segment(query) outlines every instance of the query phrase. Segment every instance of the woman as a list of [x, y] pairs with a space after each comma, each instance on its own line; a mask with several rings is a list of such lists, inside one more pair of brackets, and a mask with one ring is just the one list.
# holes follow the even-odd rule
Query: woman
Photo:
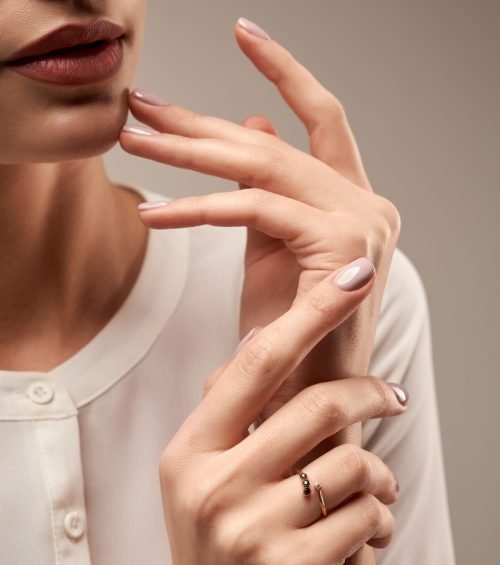
[[[0, 164], [2, 225], [0, 441], [4, 451], [0, 468], [2, 490], [0, 550], [1, 563], [178, 563], [375, 563], [374, 546], [380, 563], [449, 563], [453, 562], [428, 336], [428, 319], [422, 287], [410, 264], [396, 248], [400, 218], [393, 205], [372, 191], [340, 103], [259, 26], [243, 18], [236, 24], [236, 39], [247, 56], [278, 89], [309, 131], [312, 156], [281, 142], [268, 119], [252, 116], [242, 126], [192, 113], [143, 90], [131, 89], [143, 33], [146, 0], [64, 2], [4, 0], [0, 20], [0, 87], [3, 95]], [[100, 156], [117, 142], [129, 153], [237, 181], [243, 190], [169, 202], [145, 188], [116, 185], [107, 178]], [[148, 127], [124, 126], [128, 110]], [[243, 340], [235, 350], [238, 327]]]

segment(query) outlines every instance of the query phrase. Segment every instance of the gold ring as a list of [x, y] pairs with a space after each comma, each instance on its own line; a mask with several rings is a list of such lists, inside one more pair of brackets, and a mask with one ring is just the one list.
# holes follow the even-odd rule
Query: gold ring
[[[311, 495], [311, 484], [307, 474], [300, 469], [296, 469], [296, 472], [299, 476], [302, 482], [303, 494], [308, 497]], [[321, 510], [323, 517], [327, 517], [327, 509], [321, 485], [318, 481], [313, 485], [318, 494], [320, 505]]]
[[319, 482], [317, 482], [313, 485], [318, 493], [320, 502], [321, 510], [324, 517], [328, 516], [327, 515], [327, 510], [321, 486]]

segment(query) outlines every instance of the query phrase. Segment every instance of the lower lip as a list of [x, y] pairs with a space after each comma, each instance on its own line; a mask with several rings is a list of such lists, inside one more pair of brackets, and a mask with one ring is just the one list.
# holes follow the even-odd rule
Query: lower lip
[[80, 85], [92, 83], [104, 80], [115, 74], [121, 65], [123, 57], [122, 39], [118, 38], [87, 48], [83, 48], [51, 55], [39, 56], [8, 63], [7, 67], [17, 73], [39, 81], [63, 85]]

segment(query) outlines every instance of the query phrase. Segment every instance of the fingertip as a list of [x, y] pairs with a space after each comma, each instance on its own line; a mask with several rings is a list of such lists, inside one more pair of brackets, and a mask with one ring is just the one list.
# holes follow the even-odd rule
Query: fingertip
[[267, 41], [271, 39], [270, 35], [259, 25], [255, 22], [244, 17], [239, 17], [236, 23], [236, 27], [235, 31], [238, 36], [249, 36], [254, 39]]
[[247, 117], [243, 120], [242, 124], [246, 127], [257, 130], [276, 136], [278, 136], [278, 131], [270, 120], [266, 117], [262, 115], [252, 115]]
[[129, 99], [132, 101], [137, 101], [141, 103], [149, 106], [160, 107], [165, 107], [170, 105], [170, 103], [162, 97], [154, 93], [141, 88], [134, 88], [130, 93]]

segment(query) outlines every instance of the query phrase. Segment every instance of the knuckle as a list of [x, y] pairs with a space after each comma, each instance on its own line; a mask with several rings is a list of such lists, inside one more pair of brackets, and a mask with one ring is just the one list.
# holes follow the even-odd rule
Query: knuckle
[[395, 520], [394, 516], [390, 510], [385, 506], [381, 504], [382, 517], [383, 525], [384, 523], [383, 537], [386, 541], [386, 544], [381, 544], [381, 548], [387, 546], [390, 542], [395, 529]]
[[329, 91], [326, 96], [322, 99], [320, 105], [323, 115], [325, 115], [335, 122], [346, 120], [346, 111], [344, 106], [338, 98]]
[[258, 375], [265, 376], [271, 373], [276, 364], [277, 356], [276, 346], [273, 339], [262, 332], [257, 336], [251, 340], [241, 352], [238, 358], [237, 365], [239, 370], [237, 374], [245, 380], [253, 380]]
[[389, 509], [384, 505], [380, 503], [381, 522], [377, 532], [366, 542], [373, 547], [380, 548], [387, 547], [391, 542], [395, 528], [395, 520], [393, 515]]
[[192, 143], [190, 139], [178, 138], [176, 142], [177, 149], [173, 152], [169, 161], [174, 166], [186, 169], [191, 169], [195, 168], [196, 161], [195, 156], [193, 152], [193, 147]]
[[341, 449], [343, 463], [353, 482], [357, 493], [366, 490], [372, 482], [372, 475], [371, 468], [368, 461], [364, 455], [363, 450], [358, 446], [354, 444], [346, 444], [338, 447]]
[[259, 188], [251, 188], [247, 189], [241, 193], [247, 201], [252, 218], [250, 219], [256, 220], [261, 210], [269, 205], [271, 200], [274, 195], [263, 189]]
[[332, 293], [320, 292], [316, 291], [309, 294], [304, 302], [304, 305], [307, 311], [307, 314], [317, 317], [324, 318], [325, 322], [329, 321], [334, 305], [332, 299]]
[[386, 240], [387, 239], [398, 237], [401, 229], [401, 216], [395, 204], [385, 197], [379, 195], [375, 195], [375, 206], [381, 221], [382, 230]]
[[316, 100], [316, 110], [324, 116], [326, 115], [332, 118], [337, 119], [344, 118], [346, 115], [345, 107], [337, 97], [330, 91], [324, 89], [318, 93], [318, 96]]
[[213, 194], [208, 194], [206, 195], [195, 195], [188, 197], [185, 202], [189, 205], [191, 209], [196, 211], [197, 219], [200, 223], [204, 224], [209, 222], [209, 210], [214, 202], [215, 199]]
[[325, 91], [320, 94], [312, 104], [311, 118], [308, 127], [311, 129], [319, 131], [328, 130], [336, 126], [339, 122], [343, 122], [347, 121], [347, 117], [345, 107], [335, 95], [329, 91]]
[[190, 131], [196, 130], [199, 126], [203, 124], [205, 117], [190, 110], [184, 108], [184, 121], [187, 127], [187, 130]]
[[388, 387], [380, 378], [374, 377], [368, 377], [370, 383], [372, 388], [376, 415], [384, 414], [391, 405], [389, 394]]
[[[335, 231], [341, 234], [341, 242], [348, 247], [352, 256], [365, 256], [369, 253], [371, 244], [366, 219], [360, 215], [357, 216], [353, 214], [336, 213], [332, 216], [335, 223]], [[337, 244], [338, 246], [338, 237]]]
[[196, 518], [196, 523], [203, 528], [215, 522], [221, 511], [221, 502], [216, 489], [208, 488], [208, 484], [204, 481], [198, 481], [198, 483], [194, 488], [190, 487], [191, 492], [186, 498], [187, 513]]
[[269, 73], [268, 78], [274, 82], [278, 86], [280, 86], [289, 80], [290, 72], [298, 63], [292, 54], [287, 49], [283, 49], [281, 56], [280, 65], [273, 66], [269, 69]]
[[337, 97], [330, 93], [329, 102], [329, 111], [331, 115], [333, 115], [336, 120], [341, 120], [346, 118], [346, 111], [345, 107], [341, 101]]
[[392, 504], [398, 500], [399, 496], [397, 483], [398, 481], [395, 474], [391, 470], [385, 463], [380, 461], [384, 468], [385, 488], [386, 496], [383, 502], [387, 504]]
[[264, 187], [272, 185], [278, 179], [279, 179], [284, 168], [285, 157], [281, 150], [275, 147], [266, 146], [256, 148], [255, 163], [250, 172], [246, 184], [257, 187], [263, 186]]
[[328, 427], [335, 428], [340, 428], [346, 420], [346, 414], [344, 405], [341, 399], [337, 396], [333, 398], [328, 387], [321, 383], [309, 387], [305, 389], [297, 395], [302, 411], [308, 415], [312, 415], [313, 418]]
[[160, 477], [163, 484], [168, 484], [173, 478], [178, 470], [178, 458], [173, 448], [169, 444], [164, 450], [160, 457], [159, 468]]
[[381, 528], [384, 519], [383, 508], [383, 504], [374, 496], [370, 494], [364, 494], [362, 497], [362, 514], [365, 521], [366, 535], [366, 540], [376, 536]]
[[228, 512], [219, 520], [213, 533], [213, 538], [214, 544], [218, 549], [218, 555], [223, 557], [222, 562], [241, 563], [251, 563], [257, 565], [262, 565], [267, 562], [263, 560], [264, 550], [259, 534], [259, 532], [262, 536], [261, 524], [244, 513]]

